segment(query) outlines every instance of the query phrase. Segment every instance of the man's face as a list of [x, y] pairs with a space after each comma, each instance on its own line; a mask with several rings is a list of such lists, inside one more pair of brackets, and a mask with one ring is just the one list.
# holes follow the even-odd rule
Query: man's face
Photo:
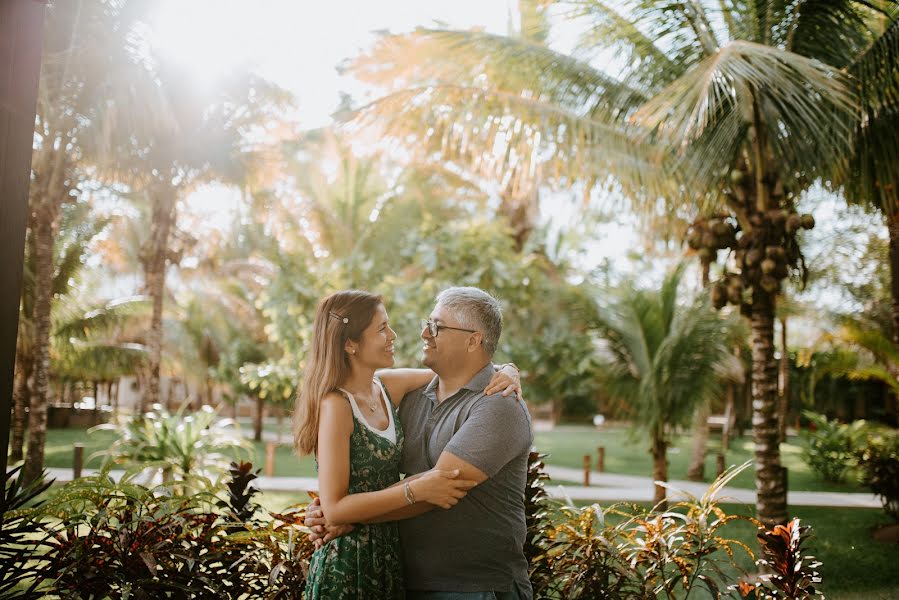
[[430, 314], [429, 319], [439, 327], [438, 335], [434, 337], [427, 327], [423, 328], [421, 335], [423, 342], [423, 364], [439, 374], [441, 370], [445, 372], [455, 365], [460, 365], [464, 359], [472, 336], [476, 334], [449, 328], [464, 328], [454, 314], [439, 303]]

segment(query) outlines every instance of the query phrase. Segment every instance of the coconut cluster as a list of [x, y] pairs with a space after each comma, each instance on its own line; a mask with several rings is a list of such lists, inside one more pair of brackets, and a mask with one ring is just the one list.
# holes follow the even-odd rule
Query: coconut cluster
[[704, 264], [709, 265], [717, 260], [719, 251], [726, 251], [728, 256], [733, 256], [733, 262], [726, 260], [723, 276], [710, 287], [711, 300], [716, 309], [720, 309], [729, 303], [741, 307], [745, 312], [747, 295], [758, 289], [768, 294], [777, 294], [781, 288], [781, 282], [790, 275], [791, 270], [799, 267], [803, 260], [795, 234], [801, 229], [812, 229], [815, 224], [813, 216], [809, 214], [800, 215], [789, 208], [750, 214], [746, 228], [734, 217], [727, 214], [720, 214], [697, 219], [688, 230], [687, 243], [695, 251]]

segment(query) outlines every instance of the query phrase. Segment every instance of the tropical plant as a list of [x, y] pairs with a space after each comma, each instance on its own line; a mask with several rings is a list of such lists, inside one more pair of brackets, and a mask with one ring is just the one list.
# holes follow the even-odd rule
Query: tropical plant
[[[559, 598], [674, 598], [704, 589], [716, 598], [726, 594], [728, 583], [733, 580], [732, 565], [735, 549], [742, 549], [752, 558], [752, 551], [739, 541], [724, 538], [721, 529], [729, 523], [746, 517], [725, 514], [718, 504], [718, 496], [730, 480], [749, 465], [745, 464], [721, 475], [701, 498], [691, 496], [664, 512], [655, 512], [635, 505], [617, 504], [605, 508], [597, 505], [582, 507], [545, 503], [543, 517], [529, 533], [529, 538], [536, 540], [539, 551], [531, 560], [532, 580], [536, 597]], [[534, 578], [533, 574], [552, 573], [547, 577]]]
[[[635, 428], [643, 429], [649, 436], [654, 466], [653, 479], [658, 482], [667, 482], [667, 454], [674, 428], [688, 425], [697, 406], [720, 393], [726, 373], [743, 367], [730, 353], [728, 339], [733, 337], [733, 325], [710, 309], [707, 302], [697, 298], [679, 302], [678, 294], [684, 269], [682, 265], [667, 275], [659, 291], [638, 289], [626, 286], [608, 304], [599, 304], [596, 330], [606, 342], [606, 350], [600, 354], [602, 377], [607, 394], [624, 405]], [[665, 489], [661, 483], [655, 485], [655, 503], [665, 502]]]
[[758, 538], [764, 555], [757, 562], [765, 570], [753, 585], [744, 581], [737, 586], [742, 596], [747, 597], [751, 592], [757, 600], [809, 600], [815, 598], [825, 598], [821, 588], [822, 578], [816, 569], [822, 565], [812, 556], [806, 555], [804, 546], [810, 537], [810, 526], [801, 526], [799, 518], [794, 518], [785, 525], [777, 525], [772, 530], [759, 529]]
[[163, 481], [180, 481], [184, 486], [214, 489], [225, 473], [235, 454], [242, 452], [249, 454], [251, 446], [240, 434], [239, 425], [231, 419], [220, 419], [213, 408], [207, 405], [187, 416], [183, 405], [176, 413], [170, 413], [160, 405], [155, 405], [153, 411], [130, 419], [123, 424], [105, 424], [97, 426], [88, 431], [109, 430], [118, 432], [120, 437], [113, 442], [110, 448], [95, 455], [107, 457], [108, 463], [126, 466], [128, 473], [162, 474]]
[[0, 597], [4, 600], [27, 600], [45, 597], [39, 588], [42, 577], [46, 575], [44, 561], [27, 551], [40, 536], [41, 527], [38, 521], [31, 515], [17, 512], [25, 509], [39, 507], [42, 501], [39, 497], [53, 484], [53, 480], [45, 480], [44, 474], [28, 483], [24, 483], [15, 475], [22, 469], [21, 465], [12, 469], [7, 473], [5, 494], [3, 501], [3, 514], [0, 520]]
[[[813, 227], [815, 219], [795, 213], [797, 199], [813, 182], [843, 175], [859, 119], [856, 90], [846, 70], [875, 44], [896, 17], [894, 2], [845, 0], [803, 6], [780, 2], [722, 4], [703, 1], [678, 4], [635, 0], [614, 6], [590, 0], [536, 3], [554, 20], [575, 25], [583, 32], [570, 56], [526, 36], [501, 36], [479, 31], [425, 30], [384, 38], [354, 65], [358, 77], [391, 88], [385, 97], [363, 110], [363, 116], [415, 149], [415, 157], [448, 160], [483, 177], [525, 189], [534, 181], [563, 186], [605, 184], [611, 176], [625, 194], [637, 200], [665, 198], [671, 206], [707, 216], [696, 221], [688, 238], [701, 259], [710, 264], [726, 249], [726, 269], [713, 292], [719, 307], [730, 300], [741, 307], [752, 326], [754, 431], [758, 514], [768, 524], [786, 522], [786, 489], [779, 455], [773, 325], [780, 283], [792, 273], [805, 276], [798, 230]], [[879, 75], [890, 80], [896, 64], [887, 60]]]
[[873, 493], [880, 497], [886, 513], [895, 520], [899, 522], [899, 433], [895, 432], [878, 431], [869, 436], [865, 443], [857, 451], [857, 460], [862, 482], [871, 489]]
[[899, 49], [899, 23], [896, 18], [899, 9], [894, 5], [889, 13], [872, 24], [881, 34], [862, 55], [857, 57], [850, 66], [863, 114], [856, 124], [856, 142], [842, 181], [847, 201], [874, 207], [882, 213], [886, 222], [889, 240], [889, 254], [892, 338], [893, 343], [899, 343], [899, 174], [899, 143], [893, 133], [899, 124], [899, 70], [895, 57]]
[[849, 423], [841, 423], [835, 420], [829, 420], [826, 416], [805, 410], [803, 414], [809, 422], [809, 427], [801, 433], [804, 443], [803, 456], [809, 467], [825, 481], [836, 482], [843, 482], [847, 472], [855, 466], [855, 457], [868, 432], [868, 426], [865, 421], [860, 420]]
[[37, 551], [45, 568], [36, 578], [37, 589], [44, 594], [66, 597], [121, 597], [152, 598], [170, 595], [195, 598], [240, 598], [255, 597], [301, 599], [313, 545], [298, 524], [304, 519], [303, 506], [290, 507], [283, 513], [261, 518], [259, 506], [249, 501], [255, 491], [247, 486], [255, 476], [249, 463], [232, 464], [228, 498], [220, 501], [211, 491], [179, 496], [171, 486], [149, 488], [133, 483], [127, 476], [116, 484], [105, 473], [67, 483], [41, 506], [13, 511], [12, 517], [28, 519], [39, 524], [41, 536], [31, 541], [31, 553], [18, 549], [18, 555], [33, 561]]

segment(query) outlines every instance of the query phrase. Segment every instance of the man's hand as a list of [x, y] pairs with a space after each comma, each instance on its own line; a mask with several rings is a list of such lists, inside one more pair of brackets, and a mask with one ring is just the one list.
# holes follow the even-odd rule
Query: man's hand
[[307, 507], [304, 523], [311, 531], [309, 538], [313, 542], [315, 549], [319, 548], [330, 541], [346, 534], [353, 530], [353, 525], [329, 525], [320, 506], [320, 500], [316, 497], [312, 503]]

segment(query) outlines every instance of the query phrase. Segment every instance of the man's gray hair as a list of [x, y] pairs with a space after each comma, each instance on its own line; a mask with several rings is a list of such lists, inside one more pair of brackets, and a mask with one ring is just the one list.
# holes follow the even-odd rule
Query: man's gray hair
[[475, 287], [452, 287], [440, 292], [436, 299], [436, 303], [452, 312], [462, 327], [482, 332], [483, 339], [482, 344], [489, 357], [493, 356], [496, 351], [502, 328], [502, 311], [498, 300], [485, 291]]

